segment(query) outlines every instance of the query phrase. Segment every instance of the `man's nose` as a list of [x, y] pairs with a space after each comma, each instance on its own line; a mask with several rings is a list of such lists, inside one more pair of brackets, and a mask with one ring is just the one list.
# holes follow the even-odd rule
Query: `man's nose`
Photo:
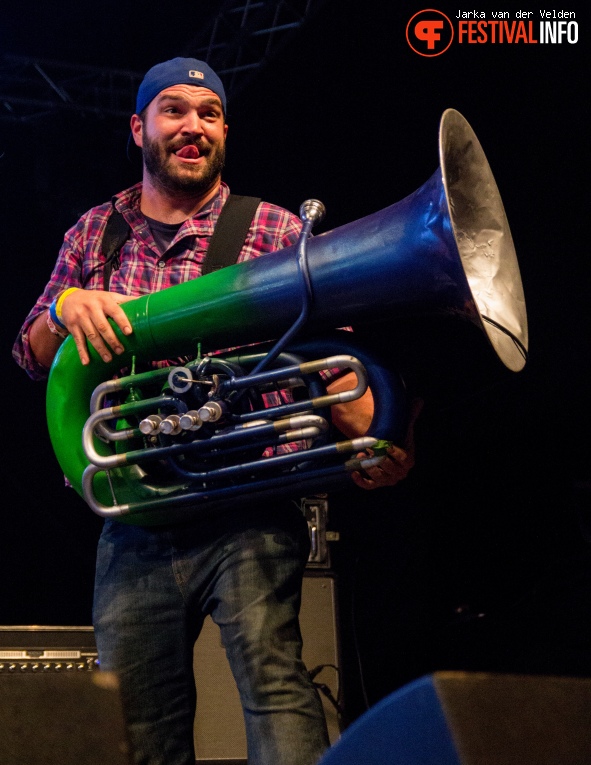
[[184, 133], [195, 135], [199, 135], [203, 133], [203, 125], [201, 120], [197, 111], [189, 110], [184, 117], [182, 129]]

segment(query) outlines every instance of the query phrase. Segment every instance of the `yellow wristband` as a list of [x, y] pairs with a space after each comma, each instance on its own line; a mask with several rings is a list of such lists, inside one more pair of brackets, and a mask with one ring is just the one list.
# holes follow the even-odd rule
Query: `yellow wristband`
[[60, 294], [56, 302], [55, 307], [55, 313], [58, 319], [62, 319], [62, 309], [63, 303], [66, 297], [73, 292], [81, 288], [73, 287], [65, 290]]

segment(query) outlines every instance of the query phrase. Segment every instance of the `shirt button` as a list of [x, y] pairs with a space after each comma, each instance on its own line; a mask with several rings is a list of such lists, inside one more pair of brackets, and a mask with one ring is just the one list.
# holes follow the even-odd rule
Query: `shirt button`
[[165, 262], [163, 260], [159, 260], [161, 261], [158, 261], [158, 267], [162, 269], [163, 268], [165, 267]]

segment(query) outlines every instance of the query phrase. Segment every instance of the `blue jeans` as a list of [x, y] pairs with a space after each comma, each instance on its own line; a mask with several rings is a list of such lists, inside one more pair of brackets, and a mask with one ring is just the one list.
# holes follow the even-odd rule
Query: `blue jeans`
[[281, 506], [274, 513], [264, 508], [246, 508], [210, 520], [176, 527], [146, 528], [107, 521], [99, 542], [94, 607], [94, 624], [101, 668], [118, 673], [130, 742], [137, 765], [194, 765], [193, 731], [196, 697], [193, 673], [193, 647], [208, 613], [220, 628], [222, 641], [239, 691], [245, 719], [249, 765], [314, 765], [329, 745], [321, 702], [301, 659], [301, 637], [298, 620], [302, 578], [309, 548], [307, 525], [299, 509]]

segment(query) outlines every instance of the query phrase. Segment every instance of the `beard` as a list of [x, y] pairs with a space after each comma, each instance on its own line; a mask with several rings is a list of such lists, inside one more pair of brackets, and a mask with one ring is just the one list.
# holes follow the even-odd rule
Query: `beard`
[[[207, 192], [217, 180], [221, 174], [225, 161], [225, 143], [222, 142], [209, 146], [196, 142], [184, 142], [180, 144], [174, 144], [164, 145], [148, 137], [144, 131], [144, 137], [142, 150], [143, 160], [146, 170], [154, 182], [173, 193], [188, 194], [201, 194]], [[174, 153], [188, 143], [194, 143], [199, 148], [200, 156], [204, 157], [206, 161], [198, 167], [188, 165], [184, 167], [173, 166], [170, 157], [170, 153]]]

